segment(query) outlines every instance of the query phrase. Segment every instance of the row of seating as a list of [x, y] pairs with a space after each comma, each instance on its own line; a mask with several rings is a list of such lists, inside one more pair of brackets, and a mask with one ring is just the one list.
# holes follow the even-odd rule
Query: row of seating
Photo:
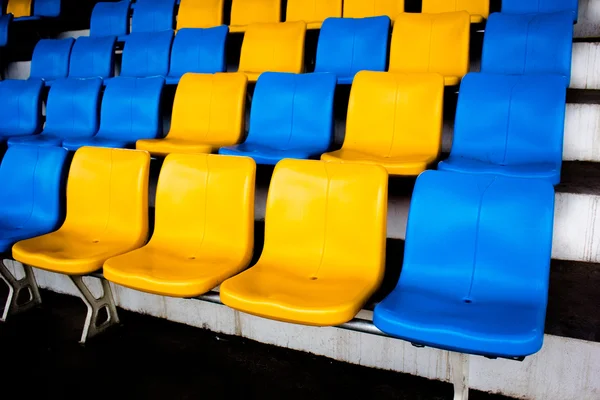
[[38, 19], [42, 17], [56, 17], [60, 16], [61, 10], [61, 0], [8, 0], [5, 9], [3, 4], [4, 2], [0, 2], [0, 14], [4, 14], [4, 8], [6, 11], [6, 15], [11, 14], [14, 19], [22, 20]]

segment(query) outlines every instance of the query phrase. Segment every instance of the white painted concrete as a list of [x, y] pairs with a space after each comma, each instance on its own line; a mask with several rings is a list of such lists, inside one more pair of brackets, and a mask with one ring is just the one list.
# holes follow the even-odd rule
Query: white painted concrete
[[570, 87], [577, 89], [600, 89], [600, 43], [586, 43], [573, 43], [572, 66]]
[[574, 38], [593, 38], [600, 37], [600, 2], [597, 0], [579, 0], [578, 22], [574, 27]]

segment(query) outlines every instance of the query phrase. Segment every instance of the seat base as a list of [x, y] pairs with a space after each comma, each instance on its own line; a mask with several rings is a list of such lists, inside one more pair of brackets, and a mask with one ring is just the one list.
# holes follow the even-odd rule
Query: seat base
[[444, 85], [447, 86], [455, 86], [459, 85], [461, 81], [461, 77], [453, 76], [444, 76]]
[[390, 175], [409, 176], [415, 176], [426, 170], [429, 165], [435, 161], [438, 155], [430, 156], [423, 156], [415, 155], [407, 157], [386, 158], [368, 154], [352, 150], [346, 150], [342, 149], [337, 151], [326, 153], [321, 156], [321, 160], [328, 161], [346, 163], [359, 163], [364, 164], [379, 165], [385, 168]]
[[149, 152], [154, 156], [165, 156], [171, 153], [198, 154], [211, 154], [215, 149], [213, 146], [190, 140], [178, 139], [169, 139], [168, 137], [163, 139], [150, 139], [138, 140], [136, 143], [136, 149], [141, 150], [145, 150]]
[[9, 146], [16, 145], [30, 145], [46, 147], [58, 147], [62, 145], [63, 139], [57, 136], [46, 134], [39, 134], [35, 135], [16, 137], [9, 138], [8, 143]]
[[90, 138], [79, 138], [65, 139], [62, 144], [66, 149], [71, 151], [75, 151], [82, 147], [87, 146], [97, 147], [116, 148], [135, 148], [135, 143], [120, 140], [112, 139], [107, 139], [96, 137]]
[[223, 147], [219, 150], [219, 154], [237, 156], [245, 156], [253, 158], [257, 164], [275, 165], [276, 164], [283, 159], [287, 158], [300, 159], [311, 159], [318, 158], [323, 151], [316, 149], [289, 149], [285, 150], [269, 148], [270, 147], [249, 143], [243, 143], [239, 145]]

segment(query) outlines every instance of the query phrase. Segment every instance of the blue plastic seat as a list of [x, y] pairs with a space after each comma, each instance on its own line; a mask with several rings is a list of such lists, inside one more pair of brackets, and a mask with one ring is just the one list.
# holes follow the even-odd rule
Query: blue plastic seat
[[228, 26], [218, 26], [218, 27], [202, 29], [198, 28], [191, 28], [180, 29], [177, 33], [173, 42], [171, 53], [170, 67], [168, 75], [166, 79], [166, 84], [176, 84], [184, 74], [189, 72], [196, 73], [213, 73], [226, 71], [226, 40], [228, 32]]
[[572, 21], [577, 21], [578, 11], [578, 0], [502, 0], [502, 12], [505, 13], [519, 14], [536, 13], [550, 13], [564, 11], [568, 11], [572, 16]]
[[42, 96], [41, 96], [43, 85], [42, 80], [8, 80], [0, 81], [0, 97], [1, 101], [0, 112], [0, 142], [5, 142], [7, 138], [15, 136], [33, 135], [40, 132], [42, 124]]
[[131, 25], [131, 32], [156, 32], [168, 30], [173, 30], [175, 23], [175, 10], [176, 0], [139, 0], [135, 3]]
[[127, 0], [117, 2], [100, 2], [96, 4], [92, 12], [90, 26], [90, 36], [123, 36], [129, 34], [129, 15], [131, 3]]
[[164, 31], [162, 32], [134, 33], [130, 34], [124, 47], [123, 54], [121, 71], [120, 76], [127, 77], [144, 77], [159, 76], [166, 77], [169, 71], [169, 67], [171, 51], [171, 46], [173, 39], [173, 31]]
[[489, 17], [485, 32], [482, 59], [481, 72], [504, 74], [558, 74], [564, 77], [567, 87], [571, 76], [571, 67], [573, 39], [573, 23], [569, 12], [557, 12], [559, 13], [514, 15], [501, 13], [494, 13]]
[[548, 292], [552, 242], [554, 207], [554, 191], [552, 186], [546, 181], [432, 171], [426, 171], [418, 177], [411, 200], [406, 237], [404, 261], [400, 278], [394, 291], [375, 307], [374, 324], [384, 332], [414, 343], [460, 352], [495, 357], [517, 358], [533, 354], [542, 347]]
[[82, 36], [76, 40], [71, 52], [69, 68], [69, 77], [74, 78], [109, 78], [114, 76], [114, 53], [116, 41], [116, 37], [112, 36], [100, 37], [86, 37]]
[[72, 37], [65, 39], [43, 39], [39, 41], [35, 47], [32, 57], [31, 65], [30, 78], [37, 78], [42, 79], [48, 86], [54, 80], [67, 77], [69, 73], [69, 66], [71, 51], [75, 41]]
[[136, 78], [118, 77], [107, 82], [102, 101], [100, 119], [100, 128], [95, 136], [88, 138], [68, 138], [63, 141], [63, 147], [73, 151], [83, 146], [109, 147], [120, 148], [134, 148], [137, 140], [159, 138], [162, 134], [162, 128], [161, 97], [165, 79], [158, 77], [140, 79]]
[[49, 91], [46, 109], [46, 122], [41, 134], [10, 138], [7, 142], [9, 146], [24, 144], [42, 146], [61, 146], [64, 139], [69, 138], [90, 138], [98, 131], [100, 98], [102, 83], [101, 79], [70, 79], [58, 79]]
[[390, 18], [386, 16], [364, 18], [328, 18], [323, 22], [319, 36], [316, 58], [315, 72], [328, 72], [335, 73], [339, 84], [351, 84], [356, 73], [362, 70], [379, 71], [385, 71], [387, 64], [387, 57], [389, 38]]
[[9, 28], [13, 19], [12, 13], [7, 15], [0, 15], [0, 47], [4, 47], [8, 44], [9, 32]]
[[64, 193], [67, 164], [66, 160], [68, 152], [64, 149], [59, 147], [51, 147], [45, 148], [30, 146], [15, 146], [8, 149], [0, 165], [0, 181], [3, 187], [11, 190], [0, 190], [0, 252], [5, 253], [10, 251], [13, 244], [21, 240], [27, 239], [49, 233], [57, 229], [64, 219]]
[[543, 179], [553, 184], [559, 183], [561, 170], [566, 100], [566, 91], [563, 78], [557, 75], [504, 75], [472, 73], [464, 77], [460, 90], [455, 122], [453, 143], [449, 159], [439, 163], [438, 169], [476, 174], [491, 174], [525, 178]]
[[55, 18], [60, 16], [61, 10], [61, 0], [34, 0], [33, 7], [33, 12], [35, 16], [44, 17], [51, 17]]
[[245, 156], [253, 158], [257, 164], [268, 164], [273, 165], [285, 158], [307, 159], [316, 158], [329, 149], [333, 138], [333, 108], [336, 79], [335, 74], [325, 73], [299, 74], [266, 72], [260, 75], [255, 88], [251, 110], [249, 132], [246, 141], [239, 145], [221, 148], [218, 154]]

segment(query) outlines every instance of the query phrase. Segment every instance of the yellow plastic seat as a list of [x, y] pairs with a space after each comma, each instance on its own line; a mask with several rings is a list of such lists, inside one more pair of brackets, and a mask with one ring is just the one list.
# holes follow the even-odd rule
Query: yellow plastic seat
[[9, 0], [7, 4], [6, 10], [7, 14], [13, 14], [14, 18], [24, 17], [28, 17], [32, 15], [32, 8], [33, 0]]
[[385, 170], [380, 166], [330, 163], [315, 161], [285, 159], [278, 163], [273, 173], [267, 201], [265, 225], [265, 243], [261, 258], [255, 266], [221, 284], [220, 295], [223, 303], [235, 309], [258, 316], [288, 322], [319, 326], [334, 326], [352, 320], [380, 285], [384, 276], [388, 179]]
[[229, 28], [230, 32], [246, 32], [248, 25], [258, 23], [277, 23], [281, 21], [281, 0], [232, 0], [230, 26]]
[[444, 83], [441, 75], [432, 73], [421, 73], [407, 74], [361, 71], [355, 77], [350, 96], [345, 137], [342, 149], [321, 155], [321, 160], [348, 163], [376, 164], [385, 167], [390, 175], [416, 176], [437, 160], [441, 146], [443, 122], [443, 105]]
[[320, 29], [323, 21], [327, 18], [332, 17], [342, 17], [342, 0], [288, 0], [287, 4], [286, 21], [304, 21], [307, 25], [307, 29]]
[[84, 275], [100, 269], [108, 258], [130, 251], [143, 245], [148, 236], [148, 178], [150, 158], [149, 153], [140, 151], [92, 147], [82, 147], [75, 153], [69, 173], [67, 188], [67, 214], [64, 224], [55, 232], [16, 243], [13, 247], [13, 257], [22, 263], [47, 270], [72, 275]]
[[146, 246], [123, 255], [107, 260], [104, 265], [104, 276], [112, 282], [146, 292], [176, 297], [194, 297], [210, 291], [224, 280], [242, 271], [250, 262], [253, 250], [255, 177], [256, 165], [251, 158], [198, 154], [171, 154], [166, 158], [161, 171], [157, 187], [155, 228], [153, 236]]
[[297, 21], [269, 24], [254, 24], [249, 26], [244, 37], [238, 71], [245, 73], [249, 81], [255, 82], [262, 72], [280, 72], [299, 73], [303, 72], [304, 58], [304, 41], [306, 30], [306, 23]]
[[344, 0], [343, 11], [343, 16], [346, 18], [361, 18], [375, 16], [380, 16], [384, 15], [389, 17], [394, 22], [398, 14], [404, 13], [404, 0]]
[[429, 72], [438, 73], [444, 76], [446, 86], [458, 85], [463, 76], [469, 71], [470, 15], [465, 11], [447, 13], [432, 14], [412, 13], [399, 14], [393, 29], [390, 53], [389, 72]]
[[247, 79], [244, 74], [196, 74], [188, 73], [183, 76], [177, 88], [174, 102], [172, 119], [170, 131], [164, 139], [153, 139], [137, 140], [136, 149], [149, 151], [153, 155], [164, 156], [171, 153], [210, 153], [216, 151], [220, 147], [233, 145], [239, 143], [244, 133], [244, 125]]
[[488, 18], [490, 10], [490, 0], [458, 0], [454, 1], [442, 0], [423, 0], [422, 7], [422, 13], [438, 13], [460, 11], [467, 11], [470, 15], [471, 23], [481, 23], [483, 20]]
[[224, 0], [181, 0], [177, 17], [177, 29], [188, 28], [207, 28], [222, 25], [223, 23], [223, 18]]

